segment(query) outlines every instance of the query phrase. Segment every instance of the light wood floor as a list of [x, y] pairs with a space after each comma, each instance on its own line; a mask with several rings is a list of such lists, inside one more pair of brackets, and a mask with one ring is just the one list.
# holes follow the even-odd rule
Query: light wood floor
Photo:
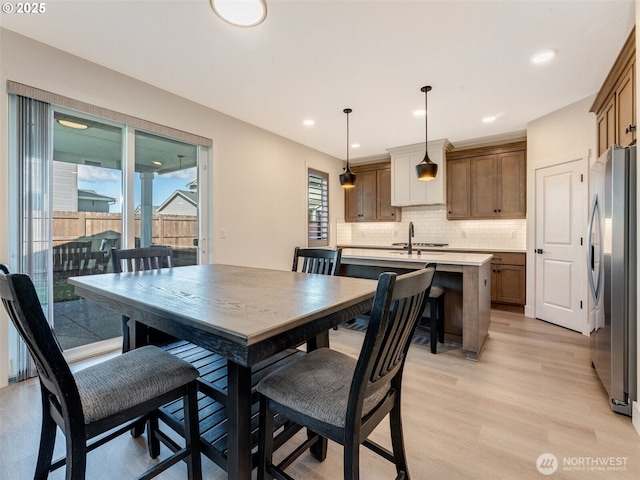
[[[552, 453], [559, 461], [559, 469], [547, 478], [558, 479], [640, 479], [640, 438], [632, 426], [630, 418], [611, 412], [604, 392], [590, 364], [587, 337], [519, 314], [494, 310], [488, 343], [479, 364], [464, 360], [461, 349], [451, 349], [433, 356], [426, 347], [412, 345], [405, 370], [403, 397], [403, 415], [410, 470], [413, 479], [545, 479], [537, 470], [536, 461], [542, 453]], [[32, 380], [0, 390], [0, 480], [32, 478], [39, 435], [40, 409], [37, 382]], [[143, 441], [126, 435], [90, 454], [87, 478], [92, 480], [132, 478], [150, 463]], [[305, 455], [288, 470], [296, 478], [307, 480], [333, 480], [341, 478], [342, 456], [338, 446], [330, 444], [328, 460], [320, 464]], [[361, 479], [394, 479], [394, 468], [363, 447], [361, 451]], [[332, 347], [356, 355], [362, 339], [361, 332], [340, 329], [332, 332]], [[210, 462], [204, 461], [204, 479], [225, 479], [226, 475]], [[593, 463], [611, 457], [622, 464], [623, 470], [608, 470], [604, 467], [594, 467]], [[159, 478], [184, 479], [187, 471], [179, 464]], [[374, 433], [374, 439], [389, 446], [387, 426], [385, 422]], [[62, 454], [64, 443], [59, 435], [55, 454]], [[49, 476], [53, 479], [64, 479], [64, 469]]]

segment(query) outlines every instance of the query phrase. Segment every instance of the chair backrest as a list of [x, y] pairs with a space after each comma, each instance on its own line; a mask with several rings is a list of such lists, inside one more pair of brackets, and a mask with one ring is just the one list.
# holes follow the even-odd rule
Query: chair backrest
[[399, 276], [395, 273], [382, 273], [379, 278], [367, 329], [351, 387], [347, 418], [360, 419], [363, 399], [379, 389], [384, 388], [391, 383], [392, 387], [399, 388], [402, 370], [408, 349], [419, 319], [428, 301], [429, 293], [436, 269], [430, 266], [420, 270]]
[[331, 275], [336, 275], [339, 271], [341, 259], [342, 249], [338, 248], [334, 250], [319, 248], [304, 248], [296, 247], [294, 253], [292, 271], [297, 272]]
[[37, 367], [42, 388], [54, 395], [63, 412], [77, 411], [82, 412], [82, 407], [75, 380], [46, 319], [32, 282], [28, 275], [22, 274], [0, 274], [0, 295], [4, 306], [16, 329], [26, 344]]
[[131, 272], [147, 270], [155, 270], [167, 267], [173, 267], [173, 252], [171, 246], [158, 246], [130, 249], [119, 249], [112, 248], [111, 253], [114, 273]]
[[53, 264], [54, 274], [59, 273], [77, 275], [84, 273], [88, 266], [88, 262], [90, 257], [92, 245], [92, 241], [71, 241], [53, 247]]

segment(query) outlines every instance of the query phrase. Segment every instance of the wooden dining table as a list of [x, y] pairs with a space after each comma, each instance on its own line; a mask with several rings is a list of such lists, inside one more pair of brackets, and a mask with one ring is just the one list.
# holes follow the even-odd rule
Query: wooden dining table
[[[228, 379], [226, 469], [230, 479], [251, 479], [253, 443], [251, 437], [251, 368], [260, 362], [284, 350], [307, 342], [308, 350], [328, 345], [328, 330], [370, 310], [376, 287], [374, 280], [335, 276], [318, 275], [231, 265], [209, 264], [139, 272], [72, 277], [67, 281], [75, 287], [76, 294], [140, 323], [168, 333], [221, 355], [227, 359]], [[143, 340], [134, 336], [132, 346], [140, 346]]]

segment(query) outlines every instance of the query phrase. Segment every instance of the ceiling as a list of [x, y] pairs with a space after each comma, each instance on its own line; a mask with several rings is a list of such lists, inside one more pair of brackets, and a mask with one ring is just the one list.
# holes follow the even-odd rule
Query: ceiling
[[[468, 144], [476, 139], [524, 132], [527, 123], [598, 91], [635, 22], [635, 0], [442, 1], [360, 0], [321, 1], [315, 0], [267, 0], [268, 14], [265, 22], [254, 28], [236, 28], [220, 20], [211, 9], [208, 0], [76, 1], [47, 2], [45, 14], [1, 14], [2, 26], [344, 160], [346, 156], [346, 107], [354, 109], [350, 117], [350, 141], [361, 146], [350, 151], [351, 160], [384, 155], [387, 148], [424, 142], [424, 117], [415, 117], [413, 111], [425, 108], [421, 87], [429, 84], [429, 139], [447, 138], [455, 144]], [[536, 66], [529, 61], [532, 54], [547, 48], [557, 49], [558, 55], [550, 63]], [[310, 128], [301, 123], [308, 117], [316, 121]], [[481, 122], [488, 114], [498, 117], [491, 123]]]

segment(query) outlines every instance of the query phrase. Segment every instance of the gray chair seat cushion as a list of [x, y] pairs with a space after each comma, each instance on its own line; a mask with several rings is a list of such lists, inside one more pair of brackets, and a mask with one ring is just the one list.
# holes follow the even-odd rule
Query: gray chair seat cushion
[[444, 294], [444, 288], [441, 286], [436, 285], [432, 285], [430, 291], [429, 298], [438, 298]]
[[104, 362], [79, 371], [74, 374], [82, 404], [85, 424], [91, 423], [147, 401], [195, 380], [198, 376], [198, 371], [194, 366], [154, 346], [146, 346], [128, 352]]
[[[340, 352], [326, 348], [322, 348], [308, 353], [300, 359], [268, 375], [256, 386], [260, 393], [280, 404], [313, 418], [338, 427], [344, 428], [350, 387], [354, 376], [357, 360]], [[389, 390], [389, 384], [385, 387], [378, 390], [364, 400], [362, 416], [370, 412], [386, 395]]]

